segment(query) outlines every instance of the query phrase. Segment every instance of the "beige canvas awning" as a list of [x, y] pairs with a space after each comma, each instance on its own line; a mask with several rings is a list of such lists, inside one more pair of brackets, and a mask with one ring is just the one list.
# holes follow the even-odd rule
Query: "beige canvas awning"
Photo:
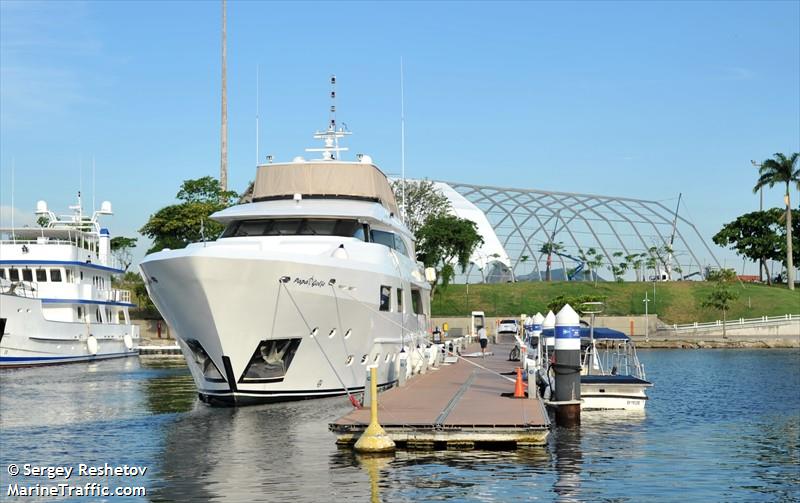
[[398, 214], [397, 204], [392, 190], [386, 177], [376, 166], [367, 163], [349, 162], [301, 162], [299, 163], [271, 164], [258, 166], [253, 192], [253, 201], [285, 197], [290, 198], [295, 194], [300, 194], [305, 197], [316, 196], [365, 198], [378, 201], [392, 213]]

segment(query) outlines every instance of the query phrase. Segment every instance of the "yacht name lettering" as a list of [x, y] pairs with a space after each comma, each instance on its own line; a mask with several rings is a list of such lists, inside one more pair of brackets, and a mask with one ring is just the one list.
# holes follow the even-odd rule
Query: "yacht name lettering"
[[308, 286], [317, 288], [321, 288], [325, 286], [327, 282], [320, 280], [318, 280], [312, 276], [306, 279], [294, 278], [294, 283], [301, 286]]

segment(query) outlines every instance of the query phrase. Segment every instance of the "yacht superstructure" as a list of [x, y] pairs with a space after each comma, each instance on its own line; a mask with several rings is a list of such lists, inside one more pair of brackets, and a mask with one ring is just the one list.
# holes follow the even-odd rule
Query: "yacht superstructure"
[[130, 292], [112, 288], [112, 277], [124, 272], [111, 254], [109, 230], [100, 227], [99, 216], [111, 214], [111, 205], [107, 201], [90, 217], [82, 215], [80, 195], [71, 215], [59, 216], [48, 210], [45, 201], [39, 201], [36, 209], [43, 227], [0, 228], [0, 366], [6, 367], [75, 362], [137, 355], [139, 329], [130, 322], [128, 309], [132, 306]]
[[192, 244], [181, 250], [164, 250], [147, 256], [139, 266], [152, 299], [177, 337], [203, 401], [213, 404], [230, 405], [321, 397], [363, 391], [367, 366], [378, 366], [378, 386], [389, 386], [399, 378], [403, 348], [410, 352], [426, 335], [430, 310], [430, 289], [421, 263], [416, 262], [413, 237], [400, 219], [395, 197], [384, 173], [365, 154], [354, 161], [339, 160], [339, 140], [349, 133], [331, 120], [327, 130], [314, 134], [324, 147], [307, 150], [321, 153], [321, 159], [307, 160], [297, 156], [292, 162], [259, 164], [253, 189], [253, 202], [232, 206], [211, 216], [226, 227], [218, 240]]

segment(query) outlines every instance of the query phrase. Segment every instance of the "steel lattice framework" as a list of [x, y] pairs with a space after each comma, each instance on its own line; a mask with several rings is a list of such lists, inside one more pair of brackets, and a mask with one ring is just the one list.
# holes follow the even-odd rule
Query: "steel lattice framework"
[[[658, 201], [598, 195], [473, 185], [455, 182], [441, 182], [450, 186], [485, 214], [509, 257], [512, 275], [519, 279], [527, 274], [530, 279], [542, 278], [547, 255], [542, 252], [542, 245], [551, 241], [563, 244], [562, 256], [553, 256], [554, 261], [561, 264], [564, 271], [570, 263], [565, 261], [592, 247], [604, 256], [603, 270], [609, 271], [611, 266], [617, 265], [630, 255], [646, 253], [653, 247], [671, 246], [672, 279], [701, 276], [706, 266], [720, 267], [718, 260], [693, 223]], [[467, 272], [466, 280], [472, 282], [481, 279], [472, 266]]]

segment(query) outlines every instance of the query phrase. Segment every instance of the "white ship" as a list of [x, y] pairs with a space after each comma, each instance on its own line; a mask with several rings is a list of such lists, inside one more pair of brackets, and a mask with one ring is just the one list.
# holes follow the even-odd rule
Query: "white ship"
[[402, 359], [424, 341], [429, 324], [430, 288], [421, 263], [416, 262], [413, 237], [400, 219], [398, 207], [386, 177], [367, 155], [359, 155], [357, 161], [339, 161], [339, 140], [349, 134], [332, 120], [327, 130], [313, 136], [325, 142], [323, 148], [306, 150], [321, 153], [321, 159], [309, 161], [297, 156], [292, 162], [259, 164], [253, 188], [253, 202], [230, 207], [211, 216], [227, 227], [217, 240], [192, 244], [181, 250], [164, 250], [147, 256], [139, 266], [152, 300], [171, 327], [186, 358], [202, 400], [218, 406], [289, 400], [348, 394], [364, 390], [367, 365], [378, 365], [378, 386], [389, 386], [398, 380]]
[[111, 214], [111, 205], [107, 201], [90, 218], [82, 215], [80, 195], [71, 215], [59, 216], [48, 210], [45, 201], [38, 201], [36, 214], [47, 219], [45, 227], [0, 228], [0, 367], [11, 367], [76, 362], [138, 355], [139, 329], [129, 320], [130, 292], [112, 288], [111, 278], [124, 272], [110, 253], [110, 237], [108, 229], [101, 228], [98, 220], [101, 215]]

